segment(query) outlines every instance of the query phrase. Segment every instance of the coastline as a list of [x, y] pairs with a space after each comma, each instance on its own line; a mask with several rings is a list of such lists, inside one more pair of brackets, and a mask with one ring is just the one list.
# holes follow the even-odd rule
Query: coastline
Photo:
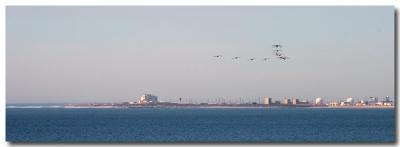
[[56, 105], [58, 106], [52, 105], [53, 106], [35, 105], [23, 106], [9, 105], [5, 107], [8, 109], [25, 109], [30, 108], [34, 109], [47, 108], [72, 109], [132, 109], [139, 108], [137, 109], [146, 108], [188, 108], [211, 109], [266, 109], [287, 108], [294, 109], [298, 108], [319, 109], [395, 109], [395, 106], [327, 106], [305, 105], [217, 105], [213, 104], [209, 105], [182, 104], [172, 105], [79, 105], [75, 105], [67, 104], [65, 105]]
[[323, 108], [338, 109], [395, 109], [395, 106], [335, 106], [333, 107], [306, 107], [309, 108]]
[[312, 106], [308, 107], [300, 106], [302, 107], [290, 106], [135, 106], [131, 107], [127, 106], [65, 106], [61, 108], [70, 109], [132, 109], [139, 108], [137, 109], [146, 108], [188, 108], [213, 109], [268, 109], [285, 108], [289, 108], [294, 109], [298, 108], [319, 109], [395, 109], [395, 106], [337, 106], [333, 107], [323, 106]]

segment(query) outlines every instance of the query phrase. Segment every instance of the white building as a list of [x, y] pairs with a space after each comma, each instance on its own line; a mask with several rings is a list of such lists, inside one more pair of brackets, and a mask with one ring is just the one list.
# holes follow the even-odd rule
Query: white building
[[315, 100], [315, 105], [323, 105], [323, 101], [321, 97], [317, 97]]
[[309, 104], [309, 101], [306, 99], [301, 99], [303, 100], [299, 100], [298, 103], [301, 104]]
[[264, 104], [268, 105], [272, 104], [272, 98], [268, 97], [265, 97], [264, 100]]
[[291, 104], [291, 100], [285, 97], [282, 104], [288, 105]]
[[378, 101], [378, 97], [369, 97], [368, 105], [373, 105], [371, 106], [377, 105]]
[[143, 95], [139, 98], [139, 102], [137, 103], [144, 104], [151, 104], [158, 103], [158, 99], [157, 96], [149, 94], [145, 94]]
[[368, 102], [373, 103], [377, 103], [378, 101], [378, 97], [370, 97], [370, 101]]
[[349, 96], [346, 100], [347, 103], [353, 104], [354, 103], [354, 99], [350, 97]]
[[299, 103], [299, 99], [298, 99], [294, 97], [292, 97], [292, 104], [295, 105]]

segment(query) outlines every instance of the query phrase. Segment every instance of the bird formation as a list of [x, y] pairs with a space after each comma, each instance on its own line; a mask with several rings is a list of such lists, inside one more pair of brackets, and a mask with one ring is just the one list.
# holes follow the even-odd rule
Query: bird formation
[[[272, 44], [273, 50], [273, 54], [275, 57], [277, 59], [285, 61], [286, 60], [290, 58], [286, 56], [282, 53], [282, 49], [281, 49], [283, 46], [279, 44], [274, 44], [273, 46]], [[230, 58], [233, 60], [238, 60], [242, 57], [237, 56]], [[268, 57], [267, 57], [266, 57], [261, 60], [263, 61], [268, 61], [272, 59]], [[221, 58], [224, 56], [220, 55], [216, 55], [212, 57], [216, 58]], [[254, 58], [249, 58], [248, 61], [254, 61], [257, 59], [253, 57]]]
[[278, 58], [284, 60], [290, 59], [286, 56], [283, 55], [285, 54], [283, 54], [281, 49], [278, 48], [282, 48], [282, 45], [278, 44], [272, 45], [272, 47], [276, 49], [273, 50], [274, 55]]

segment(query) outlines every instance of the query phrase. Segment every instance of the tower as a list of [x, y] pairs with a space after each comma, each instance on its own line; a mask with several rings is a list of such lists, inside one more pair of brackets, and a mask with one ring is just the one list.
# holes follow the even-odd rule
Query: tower
[[268, 105], [272, 104], [272, 98], [268, 97], [265, 97], [264, 100], [264, 104]]

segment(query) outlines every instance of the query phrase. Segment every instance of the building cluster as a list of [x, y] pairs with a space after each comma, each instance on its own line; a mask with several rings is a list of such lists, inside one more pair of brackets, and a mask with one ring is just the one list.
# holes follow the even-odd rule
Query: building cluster
[[182, 99], [183, 98], [179, 98], [179, 103], [177, 102], [159, 101], [158, 97], [154, 95], [150, 94], [145, 94], [140, 96], [137, 101], [124, 102], [120, 103], [101, 103], [79, 104], [67, 105], [66, 108], [113, 108], [117, 107], [120, 108], [143, 107], [157, 107], [161, 106], [174, 107], [180, 106], [185, 107], [215, 107], [213, 106], [222, 107], [268, 107], [272, 106], [285, 107], [345, 107], [359, 107], [382, 108], [394, 108], [394, 102], [390, 100], [388, 96], [384, 98], [379, 99], [378, 97], [369, 97], [368, 100], [362, 100], [356, 101], [351, 97], [338, 101], [331, 101], [325, 104], [321, 97], [318, 97], [311, 101], [311, 102], [306, 99], [290, 98], [284, 98], [280, 100], [274, 100], [270, 97], [265, 97], [263, 103], [261, 97], [258, 98], [258, 102], [254, 101], [253, 102], [249, 101], [243, 102], [241, 98], [239, 102], [232, 102], [230, 101], [226, 103], [224, 99], [215, 103], [208, 103], [202, 102], [198, 103], [195, 101], [188, 101], [185, 103], [181, 103]]
[[[269, 97], [265, 97], [264, 99], [264, 103], [252, 103], [255, 104], [273, 105], [302, 106], [328, 106], [332, 107], [339, 106], [392, 106], [394, 105], [393, 100], [392, 102], [388, 96], [386, 97], [380, 101], [378, 97], [369, 97], [368, 100], [363, 100], [355, 101], [354, 98], [350, 97], [344, 99], [339, 101], [331, 101], [327, 103], [324, 103], [323, 99], [320, 97], [315, 98], [315, 100], [311, 101], [311, 102], [306, 99], [299, 99], [295, 97], [289, 98], [286, 97], [281, 100], [275, 100], [274, 102], [273, 98]], [[169, 102], [161, 102], [159, 101], [157, 96], [150, 94], [145, 94], [140, 97], [139, 97], [137, 102], [129, 102], [129, 104], [168, 104], [166, 103], [172, 104], [174, 103]], [[200, 103], [203, 104], [209, 104], [207, 103]], [[173, 104], [177, 104], [179, 103], [175, 103]], [[222, 103], [220, 104], [224, 104], [226, 103]]]
[[[311, 103], [306, 99], [299, 99], [294, 97], [290, 99], [285, 97], [283, 100], [284, 101], [278, 101], [280, 100], [272, 101], [274, 100], [270, 97], [265, 97], [264, 100], [264, 104], [269, 105], [275, 105], [273, 104], [278, 105], [307, 105]], [[321, 99], [320, 97], [318, 102], [321, 103]]]
[[313, 101], [311, 103], [306, 99], [301, 100], [293, 97], [294, 98], [289, 99], [285, 97], [282, 101], [277, 100], [275, 101], [270, 97], [265, 97], [264, 100], [264, 104], [267, 105], [303, 105], [322, 106], [371, 106], [392, 106], [394, 105], [393, 100], [392, 102], [388, 96], [383, 99], [380, 102], [378, 97], [369, 97], [369, 100], [360, 100], [356, 102], [355, 102], [354, 98], [350, 97], [340, 101], [332, 101], [326, 104], [323, 101], [321, 97], [318, 97]]
[[141, 104], [155, 104], [159, 102], [158, 99], [158, 97], [154, 95], [149, 94], [145, 94], [143, 95], [139, 98], [139, 99], [138, 103]]
[[355, 102], [353, 98], [350, 97], [344, 100], [338, 102], [334, 101], [333, 101], [327, 104], [330, 106], [392, 106], [394, 105], [393, 100], [392, 102], [388, 96], [387, 96], [382, 100], [380, 102], [378, 97], [369, 97], [369, 99], [367, 100], [360, 100], [356, 102]]

